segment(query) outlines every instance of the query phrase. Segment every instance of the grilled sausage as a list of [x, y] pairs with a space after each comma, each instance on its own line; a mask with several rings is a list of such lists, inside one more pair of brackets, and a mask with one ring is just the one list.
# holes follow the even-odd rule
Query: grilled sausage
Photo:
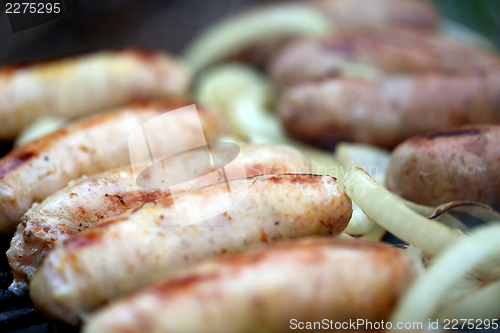
[[[48, 252], [59, 242], [63, 241], [83, 230], [96, 224], [104, 219], [118, 215], [128, 210], [136, 208], [147, 202], [151, 202], [170, 195], [169, 189], [153, 188], [145, 188], [137, 186], [131, 167], [127, 166], [73, 181], [66, 187], [48, 197], [44, 201], [30, 209], [23, 217], [7, 253], [7, 257], [17, 282], [28, 283]], [[247, 177], [264, 174], [308, 171], [308, 162], [304, 155], [294, 148], [283, 145], [250, 145], [241, 147]], [[207, 153], [203, 150], [193, 150], [170, 158], [167, 166], [173, 170], [167, 174], [178, 175], [183, 179], [196, 179], [213, 171], [210, 164], [203, 163]], [[215, 165], [222, 165], [231, 158], [229, 149], [217, 149], [212, 147], [212, 156]], [[142, 177], [154, 177], [148, 169]], [[220, 173], [216, 182], [225, 181]]]
[[253, 250], [205, 262], [178, 272], [175, 276], [113, 304], [90, 317], [83, 329], [83, 333], [116, 333], [233, 332], [289, 332], [297, 328], [297, 322], [320, 322], [329, 326], [314, 327], [318, 329], [333, 328], [335, 323], [361, 319], [372, 322], [386, 321], [398, 299], [410, 284], [415, 274], [411, 260], [401, 252], [384, 244], [363, 240], [331, 238], [310, 238], [304, 240], [274, 244], [265, 248]]
[[500, 67], [500, 57], [486, 50], [480, 50], [453, 42], [445, 38], [408, 31], [398, 30], [361, 30], [335, 34], [327, 38], [309, 39], [298, 41], [288, 46], [271, 61], [269, 71], [274, 81], [281, 86], [288, 86], [313, 79], [321, 78], [352, 71], [354, 66], [367, 65], [373, 66], [377, 70], [394, 73], [417, 73], [436, 70], [461, 71], [466, 69], [496, 67]]
[[0, 122], [2, 126], [0, 133], [0, 139], [12, 139], [25, 127], [38, 117], [51, 115], [69, 118], [75, 118], [136, 101], [146, 101], [152, 99], [174, 98], [182, 96], [186, 93], [190, 83], [189, 74], [180, 61], [172, 56], [159, 52], [136, 49], [127, 49], [118, 51], [106, 51], [75, 57], [50, 61], [8, 65], [0, 67]]
[[[16, 148], [0, 160], [0, 233], [13, 233], [22, 216], [31, 206], [35, 202], [40, 202], [49, 195], [65, 186], [70, 180], [75, 179], [83, 175], [102, 171], [130, 163], [128, 137], [131, 131], [148, 120], [165, 112], [185, 106], [187, 104], [155, 104], [153, 105], [139, 105], [101, 114], [69, 125], [55, 132], [37, 140]], [[207, 109], [199, 113], [208, 139], [215, 139], [221, 132], [217, 114]], [[195, 139], [191, 137], [190, 130], [194, 125], [180, 114], [174, 128], [168, 127], [180, 132], [176, 136], [179, 140], [188, 142]], [[164, 137], [153, 137], [152, 140], [162, 140]]]
[[418, 134], [447, 127], [478, 123], [495, 123], [500, 121], [500, 70], [482, 71], [478, 70], [465, 73], [431, 73], [415, 76], [388, 76], [378, 80], [348, 78], [328, 79], [306, 83], [285, 89], [279, 105], [279, 113], [289, 134], [304, 141], [325, 146], [330, 146], [340, 140], [360, 142], [387, 148], [392, 148], [404, 140]]
[[[36, 273], [30, 285], [30, 295], [37, 308], [50, 317], [76, 324], [90, 312], [110, 301], [167, 276], [174, 270], [204, 259], [269, 243], [279, 240], [319, 234], [338, 234], [346, 227], [352, 212], [350, 200], [333, 178], [328, 176], [287, 174], [283, 175], [267, 175], [217, 184], [177, 195], [174, 206], [171, 197], [161, 202], [149, 203], [136, 210], [105, 221], [80, 233], [58, 245], [52, 250]], [[227, 184], [231, 189], [249, 186], [246, 198], [233, 208], [220, 215], [220, 209], [227, 198]], [[193, 225], [181, 228], [176, 214], [198, 211], [204, 207], [203, 214], [214, 217]]]
[[379, 27], [400, 28], [406, 28], [424, 30], [431, 30], [436, 28], [439, 20], [439, 15], [435, 7], [430, 2], [415, 0], [342, 0], [338, 1], [322, 0], [315, 0], [306, 3], [325, 15], [326, 15], [336, 30], [350, 30], [362, 28], [375, 28]]
[[442, 130], [422, 135], [409, 139], [398, 146], [392, 153], [386, 176], [388, 188], [400, 196], [420, 204], [434, 206], [455, 200], [466, 200], [482, 202], [498, 208], [500, 204], [500, 156], [497, 149], [500, 144], [500, 125], [471, 125]]
[[[313, 0], [300, 3], [324, 16], [330, 24], [333, 31], [348, 31], [362, 29], [387, 28], [393, 30], [409, 29], [427, 32], [433, 31], [437, 26], [439, 19], [438, 13], [431, 3], [425, 1], [411, 0]], [[301, 35], [297, 34], [290, 34], [270, 37], [263, 36], [261, 40], [248, 47], [241, 50], [233, 57], [237, 59], [263, 65], [283, 48]], [[238, 17], [244, 17], [248, 12], [243, 12]], [[229, 20], [237, 19], [238, 16], [229, 18]], [[257, 12], [260, 8], [256, 8], [253, 12]]]

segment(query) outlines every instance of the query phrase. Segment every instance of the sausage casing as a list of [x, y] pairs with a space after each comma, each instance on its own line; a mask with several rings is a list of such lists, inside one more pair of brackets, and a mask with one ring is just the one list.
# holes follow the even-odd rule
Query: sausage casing
[[319, 0], [307, 2], [308, 4], [322, 13], [327, 16], [336, 30], [349, 30], [363, 28], [390, 27], [394, 29], [408, 28], [412, 29], [429, 30], [435, 29], [439, 21], [439, 15], [435, 7], [431, 4], [425, 1], [413, 0], [343, 0], [339, 1]]
[[22, 64], [6, 65], [0, 68], [0, 122], [2, 126], [0, 133], [0, 139], [12, 139], [25, 127], [37, 118], [43, 116], [60, 116], [66, 118], [75, 118], [134, 102], [154, 99], [177, 98], [182, 97], [188, 90], [190, 83], [190, 75], [179, 60], [165, 53], [138, 49], [125, 49], [114, 51], [105, 51], [63, 59]]
[[[30, 209], [22, 218], [7, 254], [10, 266], [17, 282], [28, 282], [49, 251], [58, 243], [67, 239], [81, 231], [94, 225], [107, 218], [118, 215], [128, 210], [136, 208], [147, 202], [151, 202], [170, 195], [170, 191], [154, 188], [150, 189], [137, 186], [131, 167], [127, 166], [86, 177], [70, 182], [68, 186], [58, 191]], [[241, 151], [247, 177], [263, 174], [308, 172], [308, 159], [296, 149], [285, 145], [262, 144], [243, 146]], [[169, 167], [176, 169], [168, 174], [188, 174], [190, 179], [196, 179], [211, 172], [211, 168], [203, 163], [205, 156], [205, 150], [194, 150], [170, 158]], [[211, 153], [216, 165], [221, 165], [217, 160], [227, 160], [226, 155], [230, 153], [223, 149], [217, 150], [212, 147]], [[218, 182], [225, 181], [222, 177]]]
[[349, 70], [349, 66], [369, 65], [378, 70], [388, 73], [421, 73], [427, 71], [443, 70], [448, 71], [463, 71], [467, 69], [495, 67], [500, 67], [500, 58], [495, 54], [485, 50], [481, 50], [456, 43], [445, 38], [411, 31], [370, 29], [336, 33], [328, 37], [313, 39], [304, 39], [291, 44], [278, 53], [271, 62], [269, 69], [272, 78], [279, 86], [289, 86], [306, 81], [341, 74]]
[[456, 200], [465, 200], [482, 202], [498, 208], [500, 204], [500, 154], [498, 150], [500, 143], [500, 125], [471, 125], [442, 130], [415, 137], [408, 140], [399, 145], [393, 152], [387, 170], [386, 181], [389, 189], [399, 195], [407, 199], [423, 205], [434, 206]]
[[412, 281], [414, 274], [411, 260], [398, 250], [383, 244], [364, 240], [332, 238], [311, 238], [292, 242], [284, 242], [209, 261], [187, 268], [173, 277], [108, 306], [89, 318], [83, 329], [83, 333], [116, 333], [233, 332], [289, 332], [294, 330], [294, 322], [321, 322], [325, 319], [334, 323], [354, 321], [362, 319], [372, 322], [386, 321], [398, 299]]
[[[408, 29], [428, 32], [436, 29], [439, 19], [438, 11], [428, 1], [408, 0], [311, 0], [301, 2], [300, 4], [320, 14], [335, 32], [339, 32], [364, 29], [387, 28], [393, 30]], [[239, 51], [235, 56], [238, 60], [249, 61], [260, 65], [264, 65], [292, 41], [304, 35], [290, 32], [289, 34], [274, 36], [262, 36], [260, 40]], [[239, 15], [242, 19], [248, 13], [244, 12]], [[253, 12], [259, 12], [258, 6]], [[237, 17], [229, 17], [229, 20], [237, 18]]]
[[[0, 160], [0, 233], [13, 233], [22, 216], [34, 202], [40, 202], [49, 195], [62, 188], [70, 181], [84, 175], [102, 171], [130, 163], [128, 136], [133, 130], [149, 120], [168, 111], [180, 108], [189, 104], [170, 103], [166, 104], [143, 104], [103, 113], [67, 126], [53, 133], [15, 149]], [[199, 114], [207, 139], [214, 141], [222, 132], [218, 116], [213, 110], [200, 109]], [[187, 143], [194, 139], [190, 134], [193, 124], [180, 113], [175, 122], [175, 131], [172, 135]], [[165, 137], [156, 136], [152, 138], [161, 140]]]
[[310, 82], [291, 87], [284, 90], [279, 106], [280, 115], [289, 134], [304, 141], [329, 147], [339, 141], [351, 141], [370, 144], [390, 149], [406, 139], [419, 134], [448, 127], [477, 123], [500, 123], [500, 99], [500, 79], [499, 70], [487, 70], [476, 70], [464, 73], [429, 73], [416, 76], [389, 75], [377, 80], [347, 78], [327, 79]]
[[75, 324], [99, 306], [167, 276], [174, 270], [204, 259], [285, 239], [322, 234], [338, 234], [346, 227], [352, 213], [351, 202], [341, 187], [330, 176], [284, 174], [286, 175], [266, 175], [228, 182], [231, 188], [248, 185], [247, 197], [232, 209], [202, 222], [185, 227], [179, 227], [176, 212], [192, 211], [194, 207], [209, 207], [209, 211], [220, 206], [227, 194], [227, 183], [221, 183], [177, 195], [175, 206], [171, 199], [146, 204], [137, 210], [119, 215], [90, 228], [59, 244], [52, 250], [36, 273], [30, 285], [30, 295], [38, 309], [49, 316]]

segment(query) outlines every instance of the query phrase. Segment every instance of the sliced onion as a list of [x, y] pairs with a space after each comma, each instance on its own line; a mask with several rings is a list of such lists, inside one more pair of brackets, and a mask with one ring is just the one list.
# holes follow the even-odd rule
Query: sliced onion
[[[400, 301], [396, 310], [393, 314], [391, 320], [393, 323], [402, 322], [422, 322], [427, 323], [428, 321], [438, 309], [440, 303], [447, 290], [465, 274], [477, 265], [483, 263], [487, 259], [492, 259], [496, 260], [500, 259], [500, 225], [490, 225], [490, 226], [479, 228], [466, 237], [462, 237], [445, 251], [437, 257], [433, 265], [415, 281]], [[469, 312], [466, 318], [471, 318]]]
[[363, 235], [362, 236], [361, 238], [366, 239], [370, 239], [376, 241], [380, 241], [384, 236], [387, 232], [387, 230], [379, 225], [377, 224], [375, 224], [371, 230]]
[[272, 95], [272, 88], [263, 76], [251, 67], [239, 64], [229, 64], [216, 67], [204, 73], [200, 78], [198, 86], [195, 92], [195, 99], [201, 104], [221, 111], [222, 115], [228, 120], [230, 135], [238, 140], [250, 143], [278, 143], [290, 145], [300, 150], [311, 162], [312, 173], [328, 175], [338, 178], [343, 176], [343, 169], [335, 159], [332, 153], [321, 150], [286, 137], [280, 121], [275, 114], [268, 112], [266, 108]]
[[500, 318], [500, 281], [472, 291], [468, 293], [471, 295], [461, 300], [456, 301], [446, 307], [441, 311], [437, 313], [437, 317], [443, 318], [456, 319], [468, 318], [475, 319], [489, 319]]
[[364, 144], [342, 142], [337, 145], [335, 152], [335, 157], [343, 167], [360, 167], [380, 184], [385, 184], [385, 176], [390, 157], [390, 153], [387, 151], [379, 148]]
[[338, 179], [344, 176], [345, 168], [341, 165], [338, 162], [334, 157], [333, 152], [324, 151], [300, 142], [293, 140], [294, 139], [285, 138], [283, 142], [288, 144], [298, 149], [310, 160], [312, 165], [311, 169], [313, 173], [318, 174], [325, 175], [329, 175]]
[[247, 142], [242, 141], [232, 136], [226, 135], [224, 136], [219, 137], [218, 141], [223, 142], [227, 142], [234, 143], [241, 147], [247, 145]]
[[413, 259], [414, 263], [414, 267], [417, 273], [417, 275], [419, 275], [425, 271], [424, 258], [424, 254], [422, 250], [412, 245], [408, 245], [408, 246], [404, 251], [406, 255]]
[[468, 232], [469, 228], [457, 218], [448, 213], [443, 211], [439, 214], [437, 214], [437, 208], [421, 205], [415, 203], [402, 198], [398, 197], [406, 206], [414, 211], [419, 214], [430, 219], [432, 219], [444, 224], [450, 228], [459, 230], [463, 232]]
[[42, 117], [31, 124], [22, 131], [16, 139], [13, 146], [18, 146], [32, 141], [55, 131], [62, 127], [67, 120], [67, 119], [59, 117]]
[[[348, 170], [354, 167], [360, 167], [372, 177], [380, 184], [385, 184], [385, 175], [390, 156], [389, 152], [369, 145], [344, 142], [337, 144], [334, 157], [340, 163], [343, 168], [343, 174], [338, 176], [343, 177]], [[385, 229], [371, 221], [359, 207], [353, 202], [353, 214], [345, 232], [352, 235], [365, 235], [362, 237], [374, 240], [380, 240], [386, 233]]]
[[196, 70], [226, 58], [262, 40], [270, 38], [288, 37], [292, 35], [303, 36], [316, 36], [324, 34], [331, 30], [331, 23], [319, 12], [307, 6], [298, 4], [284, 4], [268, 6], [253, 10], [225, 20], [207, 29], [191, 43], [183, 53], [184, 59]]
[[467, 201], [461, 201], [454, 201], [438, 206], [435, 210], [430, 218], [438, 217], [443, 214], [449, 212], [456, 212], [470, 216], [478, 219], [485, 223], [500, 223], [500, 213], [495, 210], [489, 206], [485, 204], [477, 202]]
[[451, 39], [464, 44], [468, 44], [474, 47], [484, 48], [485, 49], [496, 50], [495, 44], [480, 34], [464, 25], [454, 21], [442, 17], [439, 28], [442, 34]]
[[352, 239], [354, 238], [352, 236], [345, 233], [340, 233], [342, 234], [338, 235], [339, 238]]
[[369, 219], [363, 212], [359, 206], [354, 203], [352, 205], [353, 209], [352, 216], [347, 227], [344, 232], [350, 235], [365, 235], [375, 228], [374, 227], [378, 225], [371, 221]]
[[275, 142], [281, 140], [284, 135], [281, 126], [273, 115], [269, 114], [264, 107], [268, 104], [272, 90], [264, 77], [259, 73], [247, 66], [235, 64], [220, 65], [204, 73], [200, 78], [195, 94], [196, 101], [205, 106], [221, 111], [229, 126], [230, 134], [238, 139], [252, 143], [261, 142]]
[[359, 168], [355, 168], [350, 170], [347, 175], [339, 180], [352, 200], [360, 207], [369, 218], [386, 229], [397, 237], [417, 247], [430, 254], [436, 254], [441, 252], [448, 247], [464, 236], [462, 232], [431, 220], [427, 219], [413, 211], [409, 208], [393, 194], [378, 184], [367, 174]]

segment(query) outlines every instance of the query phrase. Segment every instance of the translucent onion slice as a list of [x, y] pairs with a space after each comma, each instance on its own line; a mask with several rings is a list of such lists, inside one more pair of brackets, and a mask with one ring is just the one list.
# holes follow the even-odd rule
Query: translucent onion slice
[[361, 238], [366, 239], [375, 240], [373, 241], [378, 241], [382, 240], [382, 239], [387, 232], [387, 230], [379, 225], [374, 223], [374, 224], [373, 228], [369, 231], [367, 233], [363, 234]]
[[[352, 206], [353, 209], [352, 216], [347, 227], [344, 232], [350, 235], [364, 235], [368, 233], [374, 229], [377, 225], [368, 218], [357, 204], [353, 203]], [[375, 236], [377, 236], [378, 232]]]
[[389, 163], [390, 155], [388, 151], [375, 147], [369, 145], [344, 142], [342, 142], [337, 145], [335, 152], [335, 157], [343, 167], [360, 167], [372, 177], [378, 184], [385, 185], [385, 176], [387, 167]]
[[413, 259], [414, 263], [414, 267], [418, 275], [419, 275], [425, 271], [424, 260], [424, 255], [422, 250], [412, 245], [408, 245], [407, 249], [405, 250], [404, 251], [406, 255]]
[[402, 201], [406, 206], [414, 211], [419, 214], [429, 219], [433, 219], [438, 221], [453, 229], [457, 229], [463, 232], [467, 232], [469, 229], [465, 224], [455, 217], [446, 212], [442, 211], [438, 215], [437, 208], [421, 205], [415, 203], [402, 198], [398, 197], [400, 201]]
[[397, 237], [417, 247], [430, 254], [436, 254], [441, 252], [448, 247], [464, 236], [459, 230], [452, 229], [444, 225], [428, 219], [416, 213], [409, 208], [393, 194], [378, 184], [367, 174], [359, 168], [355, 168], [350, 170], [347, 175], [339, 180], [352, 200], [357, 204], [370, 219], [383, 227]]
[[13, 146], [18, 146], [32, 141], [55, 131], [63, 126], [67, 119], [59, 117], [42, 117], [34, 122], [23, 130], [16, 139]]
[[340, 233], [342, 234], [338, 235], [339, 238], [352, 239], [353, 239], [353, 237], [345, 233]]
[[311, 146], [296, 141], [286, 137], [282, 124], [273, 113], [269, 112], [266, 108], [273, 95], [273, 89], [265, 77], [251, 67], [239, 64], [228, 64], [219, 66], [207, 71], [200, 76], [199, 83], [195, 90], [195, 100], [205, 106], [219, 110], [228, 121], [230, 136], [238, 140], [250, 143], [278, 143], [291, 145], [304, 153], [312, 163], [312, 173], [330, 175], [337, 178], [343, 176], [342, 168], [333, 156], [333, 153], [320, 150]]
[[[309, 167], [312, 173], [332, 176], [338, 178], [343, 177], [347, 169], [338, 163], [331, 152], [323, 151], [286, 137], [280, 122], [275, 115], [265, 110], [269, 97], [270, 86], [261, 75], [251, 68], [247, 66], [235, 64], [217, 66], [202, 75], [195, 93], [196, 100], [205, 106], [219, 110], [228, 121], [229, 125], [229, 137], [230, 142], [261, 143], [276, 143], [287, 144], [300, 150], [308, 158], [311, 163]], [[375, 229], [374, 233], [367, 236], [372, 239], [379, 240], [384, 236], [385, 230], [369, 220], [359, 207], [354, 205], [353, 216], [346, 231], [347, 234], [356, 235], [364, 235]]]
[[[375, 147], [364, 144], [342, 142], [337, 145], [334, 157], [340, 163], [343, 168], [343, 172], [339, 177], [343, 177], [348, 170], [354, 167], [360, 167], [372, 177], [380, 184], [385, 184], [385, 175], [390, 156], [389, 152]], [[363, 212], [360, 207], [353, 202], [353, 215], [345, 232], [352, 235], [364, 235], [364, 238], [375, 240], [380, 240], [386, 233], [385, 229], [371, 221]]]
[[269, 103], [272, 93], [272, 88], [262, 75], [248, 66], [236, 64], [228, 64], [215, 67], [200, 76], [198, 85], [195, 90], [195, 100], [205, 106], [221, 111], [229, 126], [230, 134], [240, 140], [252, 143], [261, 143], [282, 141], [284, 137], [281, 125], [274, 116], [265, 110], [265, 106]]
[[443, 17], [440, 21], [439, 29], [441, 33], [450, 39], [454, 40], [460, 43], [468, 44], [474, 47], [484, 48], [485, 49], [496, 50], [495, 44], [480, 34], [464, 25], [454, 21], [444, 18]]
[[[492, 259], [496, 260], [500, 259], [500, 225], [490, 225], [490, 226], [479, 228], [468, 236], [462, 238], [437, 257], [434, 264], [414, 282], [399, 303], [397, 308], [393, 314], [391, 320], [393, 323], [402, 322], [422, 322], [427, 323], [428, 321], [438, 309], [441, 299], [449, 289], [456, 282], [465, 274], [477, 265], [485, 262], [486, 259]], [[480, 307], [488, 307], [488, 304], [478, 305]], [[468, 311], [466, 318], [471, 318]], [[478, 312], [483, 314], [484, 308]]]
[[466, 297], [462, 300], [456, 301], [441, 311], [437, 313], [437, 317], [443, 318], [456, 319], [468, 318], [475, 319], [489, 319], [500, 318], [500, 281], [499, 281], [473, 291], [469, 292], [470, 296]]
[[[337, 145], [334, 156], [343, 168], [343, 173], [356, 165], [368, 173], [378, 184], [385, 185], [385, 175], [390, 157], [390, 152], [364, 144], [342, 142]], [[474, 202], [456, 201], [445, 204], [435, 208], [416, 204], [407, 200], [401, 199], [408, 207], [425, 217], [436, 220], [453, 229], [457, 229], [466, 232], [470, 229], [457, 218], [448, 213], [451, 212], [457, 212], [471, 216], [488, 223], [500, 221], [500, 214], [487, 205]], [[361, 235], [370, 231], [373, 227], [373, 223], [365, 214], [361, 212], [358, 206], [353, 204], [353, 216], [345, 232], [354, 235]], [[339, 178], [345, 174], [341, 173]]]
[[234, 143], [240, 146], [248, 145], [247, 144], [247, 143], [243, 141], [239, 140], [232, 136], [224, 135], [226, 136], [223, 136], [219, 137], [218, 141], [223, 142], [227, 142]]
[[300, 142], [294, 140], [289, 138], [284, 138], [283, 142], [292, 146], [300, 150], [311, 162], [312, 165], [311, 170], [314, 174], [329, 175], [338, 179], [344, 176], [345, 168], [341, 165], [338, 162], [334, 157], [333, 152], [324, 151]]
[[184, 58], [196, 71], [208, 65], [226, 58], [260, 41], [272, 38], [287, 37], [292, 35], [303, 36], [316, 36], [324, 34], [331, 30], [331, 23], [319, 12], [304, 5], [296, 4], [284, 4], [280, 5], [267, 6], [243, 13], [239, 15], [225, 20], [207, 29], [192, 42], [183, 53]]

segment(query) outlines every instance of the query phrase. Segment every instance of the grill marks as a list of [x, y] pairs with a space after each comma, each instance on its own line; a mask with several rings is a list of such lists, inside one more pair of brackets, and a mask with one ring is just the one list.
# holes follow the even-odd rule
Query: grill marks
[[441, 137], [465, 136], [471, 136], [478, 135], [482, 133], [482, 130], [477, 128], [472, 128], [468, 129], [453, 129], [434, 132], [430, 134], [424, 135], [423, 136], [424, 138], [429, 139], [433, 139]]
[[26, 162], [37, 156], [36, 152], [32, 150], [28, 150], [24, 151], [20, 151], [15, 154], [10, 154], [2, 161], [3, 163], [0, 162], [0, 179], [2, 179], [10, 172]]

